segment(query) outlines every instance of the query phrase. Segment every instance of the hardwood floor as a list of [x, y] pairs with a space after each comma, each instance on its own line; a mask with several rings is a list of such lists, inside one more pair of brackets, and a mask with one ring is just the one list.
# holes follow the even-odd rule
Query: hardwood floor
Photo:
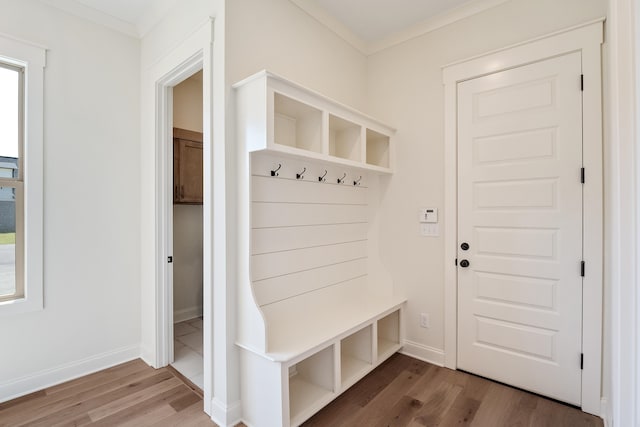
[[461, 426], [492, 427], [522, 426], [575, 427], [586, 426], [602, 427], [602, 419], [584, 413], [577, 409], [545, 398], [468, 374], [434, 366], [397, 353], [386, 362], [306, 422], [303, 426], [365, 426], [369, 427], [406, 426], [414, 427], [429, 426]]
[[[402, 355], [398, 353], [309, 420], [303, 425], [328, 427], [473, 426], [481, 427], [520, 426], [576, 427], [585, 426], [602, 427], [602, 420], [569, 406], [468, 374], [434, 366]], [[169, 369], [152, 369], [139, 359], [112, 368], [0, 404], [0, 426], [133, 426], [216, 426], [204, 412], [202, 398], [186, 385]]]
[[216, 426], [203, 411], [203, 400], [168, 369], [154, 370], [139, 359], [123, 364], [4, 403], [0, 403], [0, 426], [41, 426], [45, 427], [90, 425], [95, 426], [129, 426], [136, 427], [157, 425], [162, 426]]

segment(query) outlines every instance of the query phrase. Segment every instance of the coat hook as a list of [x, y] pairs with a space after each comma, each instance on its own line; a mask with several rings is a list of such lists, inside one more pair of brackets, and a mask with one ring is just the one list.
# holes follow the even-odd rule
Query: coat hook
[[353, 185], [356, 186], [360, 185], [360, 182], [362, 178], [362, 176], [359, 176], [359, 178], [353, 182]]
[[342, 178], [338, 178], [337, 181], [338, 185], [339, 184], [343, 183], [345, 179], [347, 174], [345, 173], [344, 173]]
[[324, 174], [318, 178], [318, 181], [321, 182], [325, 182], [326, 180], [325, 178], [327, 174], [327, 170], [325, 170]]
[[272, 177], [280, 175], [277, 172], [281, 169], [282, 165], [280, 164], [278, 164], [278, 168], [274, 170], [271, 170], [271, 175]]
[[305, 166], [301, 172], [296, 174], [296, 179], [304, 179], [304, 175], [302, 175], [306, 172], [306, 168]]

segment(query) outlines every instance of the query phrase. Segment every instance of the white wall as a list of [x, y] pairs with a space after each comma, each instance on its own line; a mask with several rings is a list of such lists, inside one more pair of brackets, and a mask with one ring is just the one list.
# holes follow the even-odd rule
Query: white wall
[[[173, 253], [174, 257], [173, 274], [174, 285], [173, 292], [174, 321], [180, 321], [197, 316], [202, 315], [203, 289], [203, 226], [202, 205], [173, 204]], [[202, 72], [199, 72], [173, 88], [173, 126], [180, 128], [198, 132], [203, 132], [203, 118], [202, 107], [203, 103]]]
[[233, 0], [227, 2], [227, 53], [226, 62], [228, 83], [232, 84], [263, 69], [271, 71], [357, 109], [365, 109], [366, 91], [366, 57], [335, 34], [288, 0]]
[[[442, 66], [472, 56], [503, 47], [606, 15], [605, 0], [513, 0], [499, 6], [375, 54], [368, 58], [367, 101], [369, 113], [398, 128], [395, 172], [386, 184], [386, 193], [383, 201], [381, 223], [388, 224], [381, 233], [382, 260], [388, 260], [388, 268], [397, 285], [408, 297], [407, 339], [417, 344], [435, 361], [441, 362], [444, 340], [444, 315], [443, 263], [454, 261], [443, 259], [444, 236], [433, 238], [419, 236], [415, 213], [419, 207], [437, 207], [442, 210], [439, 217], [442, 232], [444, 213], [444, 146]], [[422, 311], [430, 314], [431, 329], [419, 328], [419, 315]]]
[[44, 310], [0, 319], [0, 334], [2, 338], [0, 372], [0, 400], [6, 398], [5, 393], [24, 392], [112, 363], [137, 356], [140, 337], [139, 236], [139, 149], [139, 41], [68, 15], [34, 0], [0, 0], [0, 33], [48, 46], [44, 91]]

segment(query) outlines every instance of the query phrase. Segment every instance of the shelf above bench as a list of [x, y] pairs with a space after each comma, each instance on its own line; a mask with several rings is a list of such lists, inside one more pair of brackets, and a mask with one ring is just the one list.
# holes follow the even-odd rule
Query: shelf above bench
[[247, 147], [250, 152], [266, 150], [298, 157], [320, 160], [382, 174], [391, 174], [393, 167], [393, 136], [396, 130], [371, 117], [267, 71], [262, 71], [234, 85], [237, 93], [239, 120], [246, 124], [247, 134], [239, 136], [248, 140]]

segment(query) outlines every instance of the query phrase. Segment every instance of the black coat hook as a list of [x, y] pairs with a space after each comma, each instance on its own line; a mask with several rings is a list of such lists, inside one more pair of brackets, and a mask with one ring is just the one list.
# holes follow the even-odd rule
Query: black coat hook
[[337, 181], [338, 185], [339, 184], [343, 183], [347, 175], [348, 174], [344, 173], [342, 178], [338, 178]]
[[280, 164], [279, 163], [277, 169], [273, 170], [271, 170], [271, 175], [272, 177], [280, 175], [277, 172], [281, 169], [282, 165]]
[[305, 166], [301, 172], [296, 174], [296, 179], [304, 179], [304, 175], [302, 175], [306, 172], [306, 168]]
[[353, 182], [353, 185], [356, 186], [360, 185], [360, 182], [362, 178], [362, 176], [359, 176], [359, 178]]
[[327, 170], [325, 170], [324, 174], [318, 178], [318, 181], [321, 182], [325, 182], [326, 180], [325, 178], [327, 174]]

